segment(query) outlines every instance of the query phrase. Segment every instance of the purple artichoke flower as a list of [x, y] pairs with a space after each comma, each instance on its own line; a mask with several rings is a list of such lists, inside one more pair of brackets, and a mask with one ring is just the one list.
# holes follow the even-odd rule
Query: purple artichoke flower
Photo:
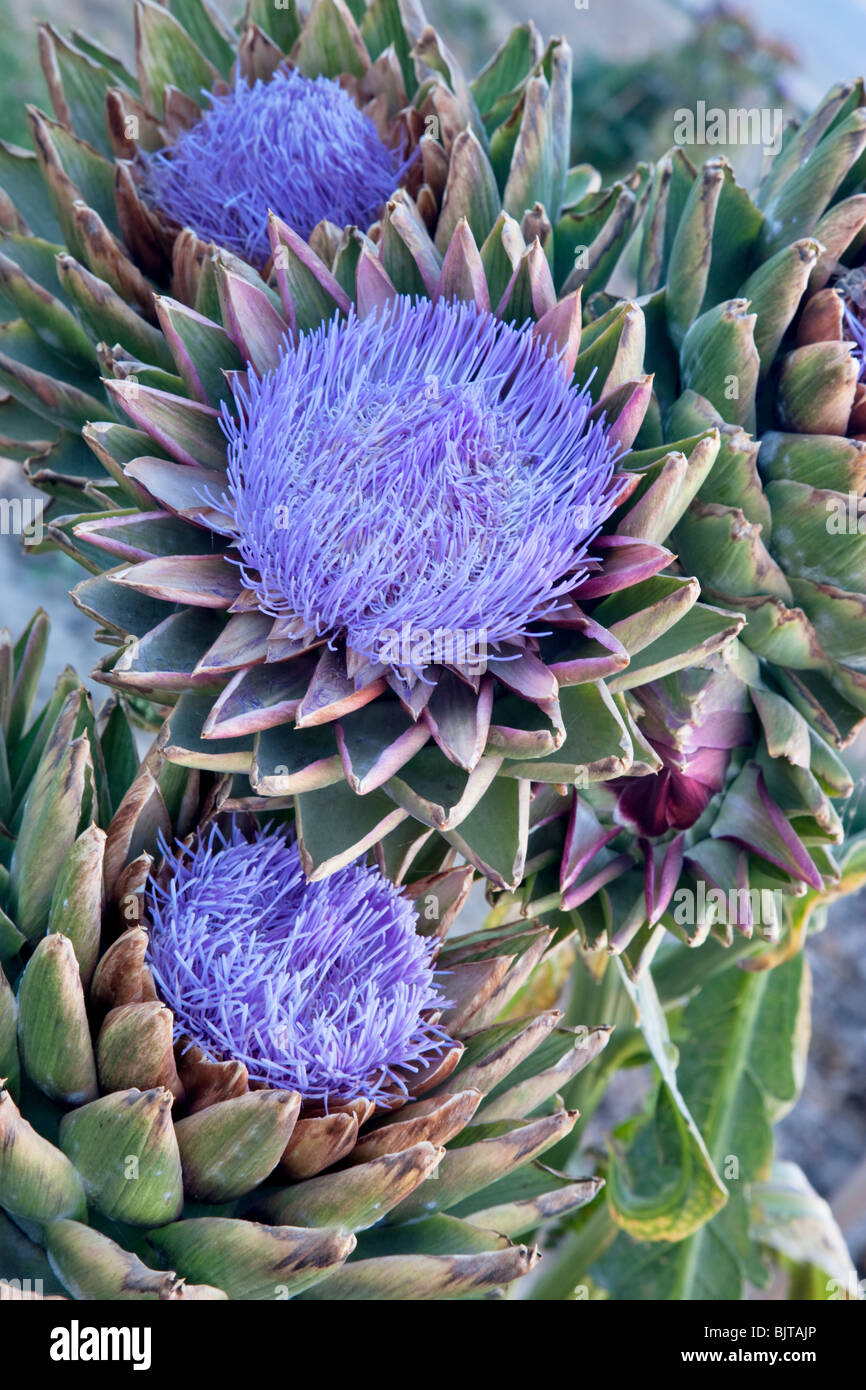
[[308, 641], [341, 632], [349, 649], [371, 662], [419, 675], [431, 654], [411, 644], [411, 634], [472, 634], [462, 650], [489, 648], [528, 637], [534, 624], [551, 620], [585, 573], [587, 545], [612, 508], [611, 484], [618, 448], [601, 420], [590, 421], [591, 397], [567, 377], [538, 338], [468, 304], [400, 298], [375, 315], [334, 320], [286, 347], [275, 371], [236, 387], [237, 420], [224, 407], [224, 428], [229, 440], [229, 489], [221, 504], [231, 515], [245, 583], [264, 612], [292, 623], [291, 636]]
[[186, 1036], [213, 1058], [243, 1061], [251, 1080], [301, 1093], [308, 1100], [336, 1103], [360, 1097], [393, 1103], [394, 1086], [407, 1093], [400, 1071], [414, 1071], [441, 1051], [449, 1039], [431, 1017], [447, 1005], [435, 982], [431, 942], [416, 933], [416, 909], [381, 873], [355, 862], [316, 885], [306, 882], [296, 845], [268, 828], [248, 840], [234, 824], [228, 837], [216, 827], [192, 849], [162, 845], [165, 861], [160, 883], [152, 882], [147, 892], [151, 930], [148, 959], [159, 995], [174, 1010], [176, 1036]]
[[271, 255], [266, 221], [271, 210], [306, 238], [321, 219], [366, 229], [396, 186], [402, 173], [400, 153], [384, 145], [372, 121], [362, 113], [338, 82], [322, 76], [312, 79], [295, 70], [281, 67], [267, 84], [260, 79], [250, 86], [239, 73], [233, 91], [206, 94], [211, 109], [171, 145], [144, 157], [144, 190], [151, 203], [178, 224], [191, 227], [201, 239], [222, 245], [254, 264], [263, 265]]

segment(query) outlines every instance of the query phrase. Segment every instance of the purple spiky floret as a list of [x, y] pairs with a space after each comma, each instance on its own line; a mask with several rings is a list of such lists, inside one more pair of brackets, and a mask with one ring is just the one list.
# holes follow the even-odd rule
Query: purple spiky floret
[[224, 505], [231, 515], [244, 581], [267, 614], [298, 619], [319, 635], [343, 634], [348, 646], [373, 661], [382, 660], [383, 633], [401, 629], [485, 632], [488, 648], [526, 634], [551, 617], [580, 577], [591, 539], [612, 509], [611, 479], [618, 452], [603, 422], [588, 419], [593, 404], [528, 328], [508, 325], [469, 304], [401, 298], [365, 318], [336, 319], [286, 346], [277, 369], [236, 388], [237, 420], [224, 410], [230, 479]]
[[177, 223], [192, 228], [202, 239], [216, 242], [259, 266], [271, 255], [266, 226], [270, 210], [306, 238], [322, 218], [342, 226], [358, 225], [365, 231], [400, 180], [400, 153], [386, 148], [373, 125], [336, 81], [324, 77], [308, 78], [297, 71], [281, 67], [267, 84], [259, 78], [251, 87], [239, 74], [234, 89], [225, 94], [204, 93], [211, 105], [201, 120], [165, 149], [142, 157], [145, 191], [149, 200]]
[[859, 365], [858, 380], [866, 380], [866, 269], [860, 268], [848, 272], [838, 283], [838, 288], [842, 294], [844, 310], [844, 322], [853, 344], [853, 353]]
[[297, 848], [283, 833], [264, 829], [248, 840], [234, 824], [227, 836], [216, 827], [193, 848], [161, 846], [169, 882], [152, 883], [147, 893], [151, 930], [147, 956], [160, 998], [174, 1010], [176, 1036], [187, 1035], [211, 1057], [243, 1061], [252, 1080], [299, 1091], [306, 1100], [335, 1103], [365, 1096], [377, 1102], [393, 1087], [406, 1091], [402, 1070], [411, 1073], [442, 1051], [449, 1041], [443, 1029], [422, 1017], [446, 1005], [435, 981], [430, 940], [417, 935], [415, 910], [387, 878], [357, 862], [316, 883], [306, 882]]
[[854, 353], [859, 365], [858, 379], [862, 381], [866, 378], [866, 324], [860, 316], [862, 309], [858, 310], [846, 303], [844, 317], [854, 345]]

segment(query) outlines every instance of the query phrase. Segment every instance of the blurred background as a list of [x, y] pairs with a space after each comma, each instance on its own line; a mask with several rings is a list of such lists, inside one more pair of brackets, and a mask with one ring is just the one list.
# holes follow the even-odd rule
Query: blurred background
[[[810, 108], [833, 82], [857, 76], [866, 63], [866, 0], [742, 0], [737, 8], [691, 0], [481, 0], [423, 0], [426, 11], [469, 70], [475, 72], [514, 23], [531, 17], [544, 35], [563, 35], [575, 52], [573, 161], [595, 164], [606, 181], [629, 170], [637, 161], [654, 159], [673, 142], [675, 109], [693, 109], [700, 98], [710, 107], [782, 107], [787, 118]], [[866, 1262], [866, 1044], [866, 897], [862, 894], [832, 910], [828, 929], [812, 940], [809, 952], [814, 974], [813, 1042], [803, 1097], [779, 1130], [782, 1156], [797, 1160], [819, 1192], [830, 1200], [862, 1273]], [[133, 16], [126, 0], [0, 0], [4, 76], [0, 89], [0, 138], [26, 145], [25, 102], [49, 106], [37, 60], [34, 21], [46, 19], [61, 30], [83, 28], [124, 57], [130, 58]], [[63, 555], [22, 556], [18, 539], [0, 535], [0, 621], [17, 633], [38, 604], [51, 614], [54, 636], [45, 675], [49, 685], [67, 662], [85, 674], [93, 662], [91, 624], [70, 603], [67, 590], [83, 576]], [[0, 457], [0, 496], [25, 495], [17, 465]], [[851, 753], [855, 777], [866, 775], [866, 741]], [[752, 176], [742, 149], [728, 152], [741, 178]], [[697, 160], [720, 150], [694, 150]]]

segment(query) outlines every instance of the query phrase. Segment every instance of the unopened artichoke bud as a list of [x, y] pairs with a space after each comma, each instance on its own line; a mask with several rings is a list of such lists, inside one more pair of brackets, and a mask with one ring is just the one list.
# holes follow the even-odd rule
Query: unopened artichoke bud
[[278, 1164], [291, 1137], [300, 1107], [301, 1097], [297, 1091], [255, 1090], [200, 1111], [178, 1122], [175, 1131], [181, 1156], [185, 1193], [199, 1201], [224, 1202], [239, 1197], [261, 1183]]
[[[729, 435], [711, 475], [703, 482], [673, 541], [680, 566], [699, 580], [705, 601], [744, 610], [743, 643], [762, 663], [750, 686], [756, 690], [767, 676], [819, 738], [842, 750], [855, 735], [866, 714], [866, 677], [862, 669], [863, 566], [857, 556], [857, 507], [865, 491], [861, 443], [866, 436], [866, 269], [864, 262], [866, 112], [863, 81], [836, 84], [800, 130], [791, 130], [752, 195], [721, 172], [717, 159], [695, 172], [678, 150], [661, 161], [642, 211], [644, 244], [638, 281], [650, 330], [645, 371], [655, 371], [666, 440], [677, 439], [689, 414], [701, 414], [701, 396], [728, 422], [754, 434], [760, 463], [755, 468], [750, 447]], [[800, 811], [815, 801], [812, 784], [789, 821], [800, 832]], [[824, 863], [825, 881], [838, 877], [832, 855]]]
[[97, 1065], [101, 1089], [105, 1092], [136, 1088], [142, 1091], [164, 1086], [178, 1099], [183, 1098], [183, 1087], [178, 1077], [174, 1054], [172, 1012], [159, 1001], [151, 1000], [123, 1005], [110, 1011], [103, 1022], [96, 1044]]
[[342, 1230], [260, 1225], [250, 1221], [225, 1218], [198, 1218], [175, 1223], [150, 1233], [148, 1239], [162, 1259], [191, 1281], [211, 1284], [224, 1289], [231, 1299], [282, 1299], [293, 1297], [343, 1263], [356, 1246], [356, 1237]]
[[60, 1126], [60, 1145], [81, 1175], [89, 1200], [104, 1215], [134, 1226], [148, 1226], [173, 1221], [179, 1216], [183, 1203], [180, 1157], [171, 1119], [172, 1093], [162, 1088], [144, 1092], [132, 1089], [107, 1095], [64, 1116]]
[[0, 1080], [0, 1205], [14, 1217], [30, 1222], [45, 1223], [66, 1216], [84, 1220], [86, 1213], [86, 1199], [80, 1176], [67, 1157], [44, 1138], [23, 1118], [9, 1092], [4, 1089]]
[[87, 989], [99, 956], [101, 921], [104, 904], [103, 871], [105, 832], [96, 825], [91, 825], [81, 834], [68, 851], [62, 864], [52, 896], [48, 922], [48, 933], [60, 933], [70, 939], [74, 947], [83, 985]]
[[55, 934], [41, 939], [25, 969], [19, 992], [19, 1035], [22, 1061], [29, 1076], [49, 1098], [76, 1105], [94, 1099], [98, 1094], [96, 1068], [79, 968], [72, 941], [64, 935]]
[[224, 1300], [227, 1296], [222, 1290], [207, 1286], [188, 1286], [172, 1271], [162, 1272], [149, 1269], [136, 1255], [125, 1250], [100, 1232], [73, 1220], [58, 1220], [46, 1229], [46, 1243], [51, 1266], [63, 1284], [76, 1300], [142, 1301], [209, 1300]]

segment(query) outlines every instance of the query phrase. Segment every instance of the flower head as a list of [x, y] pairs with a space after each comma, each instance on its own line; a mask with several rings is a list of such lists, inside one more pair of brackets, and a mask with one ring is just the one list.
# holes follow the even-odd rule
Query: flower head
[[403, 296], [374, 316], [333, 321], [287, 347], [276, 370], [237, 389], [239, 420], [224, 416], [229, 442], [229, 509], [246, 582], [264, 612], [292, 619], [319, 635], [343, 632], [348, 647], [373, 661], [389, 662], [384, 634], [401, 630], [484, 632], [488, 646], [525, 636], [533, 623], [549, 618], [580, 579], [588, 542], [611, 509], [610, 486], [617, 451], [601, 422], [590, 420], [590, 395], [571, 383], [537, 338], [465, 303], [415, 301]]
[[267, 828], [248, 841], [235, 825], [227, 838], [216, 827], [190, 851], [162, 846], [169, 879], [148, 889], [151, 930], [148, 961], [161, 997], [174, 1011], [176, 1035], [186, 1035], [212, 1057], [243, 1061], [251, 1080], [298, 1091], [308, 1100], [339, 1102], [362, 1096], [377, 1100], [393, 1089], [407, 1090], [399, 1070], [413, 1070], [442, 1049], [445, 1034], [428, 1017], [446, 1004], [435, 984], [430, 942], [417, 934], [414, 908], [383, 875], [356, 862], [322, 883], [306, 882], [296, 845]]
[[311, 80], [295, 70], [281, 67], [267, 84], [260, 79], [250, 86], [239, 74], [234, 89], [225, 94], [207, 94], [211, 107], [192, 128], [182, 133], [173, 145], [143, 158], [148, 199], [175, 222], [191, 227], [202, 239], [212, 240], [256, 264], [263, 265], [271, 253], [267, 233], [267, 214], [271, 210], [306, 238], [322, 218], [342, 226], [356, 224], [366, 229], [397, 184], [400, 173], [400, 155], [384, 146], [372, 121], [360, 111], [338, 82], [321, 76]]

